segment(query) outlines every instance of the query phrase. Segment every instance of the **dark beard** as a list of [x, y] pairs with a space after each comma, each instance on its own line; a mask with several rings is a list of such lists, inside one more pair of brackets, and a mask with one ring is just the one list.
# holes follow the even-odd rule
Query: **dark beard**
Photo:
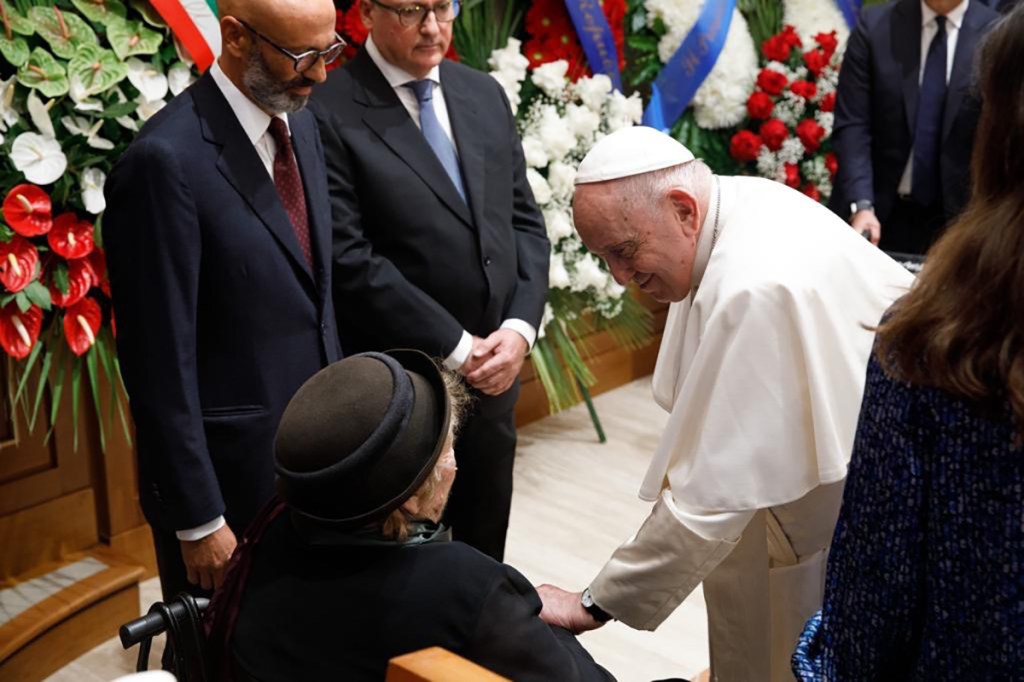
[[308, 96], [295, 95], [289, 92], [291, 88], [314, 86], [315, 82], [299, 74], [292, 80], [282, 83], [273, 75], [266, 61], [255, 43], [247, 56], [243, 82], [254, 102], [263, 109], [274, 114], [298, 112], [304, 108], [308, 100]]

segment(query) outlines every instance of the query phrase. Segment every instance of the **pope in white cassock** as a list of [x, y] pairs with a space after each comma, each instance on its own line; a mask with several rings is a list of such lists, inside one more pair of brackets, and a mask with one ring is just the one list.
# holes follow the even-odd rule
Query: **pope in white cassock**
[[587, 248], [605, 261], [620, 284], [632, 281], [658, 300], [671, 302], [653, 381], [654, 400], [671, 415], [639, 492], [642, 498], [656, 503], [640, 530], [619, 547], [582, 595], [542, 585], [545, 620], [580, 633], [612, 617], [638, 629], [653, 630], [702, 582], [708, 609], [712, 680], [744, 682], [790, 680], [789, 659], [805, 620], [821, 606], [827, 554], [839, 508], [876, 325], [889, 305], [909, 288], [913, 276], [820, 204], [779, 183], [760, 178], [716, 176], [677, 141], [648, 127], [620, 130], [600, 141], [581, 163], [576, 179], [574, 223]]

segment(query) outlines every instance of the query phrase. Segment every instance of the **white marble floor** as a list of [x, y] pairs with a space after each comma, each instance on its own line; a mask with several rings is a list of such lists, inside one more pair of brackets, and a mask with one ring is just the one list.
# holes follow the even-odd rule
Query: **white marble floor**
[[[522, 428], [517, 458], [515, 488], [506, 560], [536, 584], [547, 582], [577, 591], [586, 585], [617, 545], [631, 535], [640, 524], [651, 506], [635, 497], [639, 484], [666, 416], [651, 400], [649, 379], [642, 379], [594, 399], [609, 440], [599, 445], [585, 408], [580, 406]], [[661, 678], [694, 676], [708, 666], [706, 614], [702, 595], [698, 590], [655, 632], [639, 632], [614, 622], [581, 638], [588, 650], [622, 682], [647, 682]], [[50, 677], [47, 682], [107, 682], [134, 669], [134, 652], [123, 652], [115, 637]], [[145, 607], [160, 597], [156, 579], [143, 583], [142, 602]], [[160, 659], [156, 644], [151, 660]]]

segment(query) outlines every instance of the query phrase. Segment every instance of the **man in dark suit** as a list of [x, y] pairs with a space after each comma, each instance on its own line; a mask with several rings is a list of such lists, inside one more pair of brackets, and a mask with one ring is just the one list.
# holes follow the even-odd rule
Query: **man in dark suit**
[[969, 192], [969, 163], [980, 104], [972, 92], [973, 61], [977, 46], [997, 14], [978, 0], [900, 0], [864, 9], [849, 40], [840, 73], [835, 113], [834, 142], [840, 168], [829, 207], [886, 251], [923, 254], [948, 222], [963, 208]]
[[210, 71], [150, 120], [114, 169], [106, 186], [108, 208], [103, 223], [117, 321], [119, 358], [137, 432], [140, 502], [153, 530], [164, 597], [214, 588], [241, 532], [274, 491], [273, 438], [284, 407], [301, 382], [339, 356], [330, 285], [330, 213], [321, 145], [313, 116], [301, 111], [313, 85], [326, 79], [325, 61], [336, 59], [343, 46], [334, 32], [334, 8], [329, 0], [224, 0], [219, 4], [223, 52]]
[[457, 538], [500, 560], [503, 555], [511, 497], [515, 434], [513, 409], [518, 393], [518, 373], [537, 332], [546, 298], [549, 251], [544, 225], [525, 177], [525, 164], [513, 114], [501, 87], [489, 76], [445, 59], [458, 6], [447, 0], [411, 4], [385, 0], [361, 0], [361, 17], [371, 32], [362, 51], [317, 91], [311, 104], [324, 142], [334, 222], [334, 286], [341, 337], [345, 353], [401, 347], [414, 348], [443, 359], [448, 368], [460, 371], [475, 390], [477, 403], [459, 438], [460, 475], [446, 518]]

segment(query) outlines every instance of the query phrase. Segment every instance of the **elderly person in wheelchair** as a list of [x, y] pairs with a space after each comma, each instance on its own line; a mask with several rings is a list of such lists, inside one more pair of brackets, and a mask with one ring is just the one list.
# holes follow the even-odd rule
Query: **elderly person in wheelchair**
[[416, 351], [358, 354], [323, 369], [302, 386], [285, 411], [275, 445], [280, 499], [268, 506], [247, 533], [212, 607], [211, 662], [217, 679], [252, 680], [383, 680], [389, 658], [437, 645], [514, 680], [609, 680], [613, 677], [598, 665], [568, 631], [546, 625], [539, 617], [541, 602], [535, 590], [519, 572], [461, 543], [452, 541], [439, 522], [457, 469], [452, 444], [465, 398], [457, 379], [443, 373], [428, 357]]

